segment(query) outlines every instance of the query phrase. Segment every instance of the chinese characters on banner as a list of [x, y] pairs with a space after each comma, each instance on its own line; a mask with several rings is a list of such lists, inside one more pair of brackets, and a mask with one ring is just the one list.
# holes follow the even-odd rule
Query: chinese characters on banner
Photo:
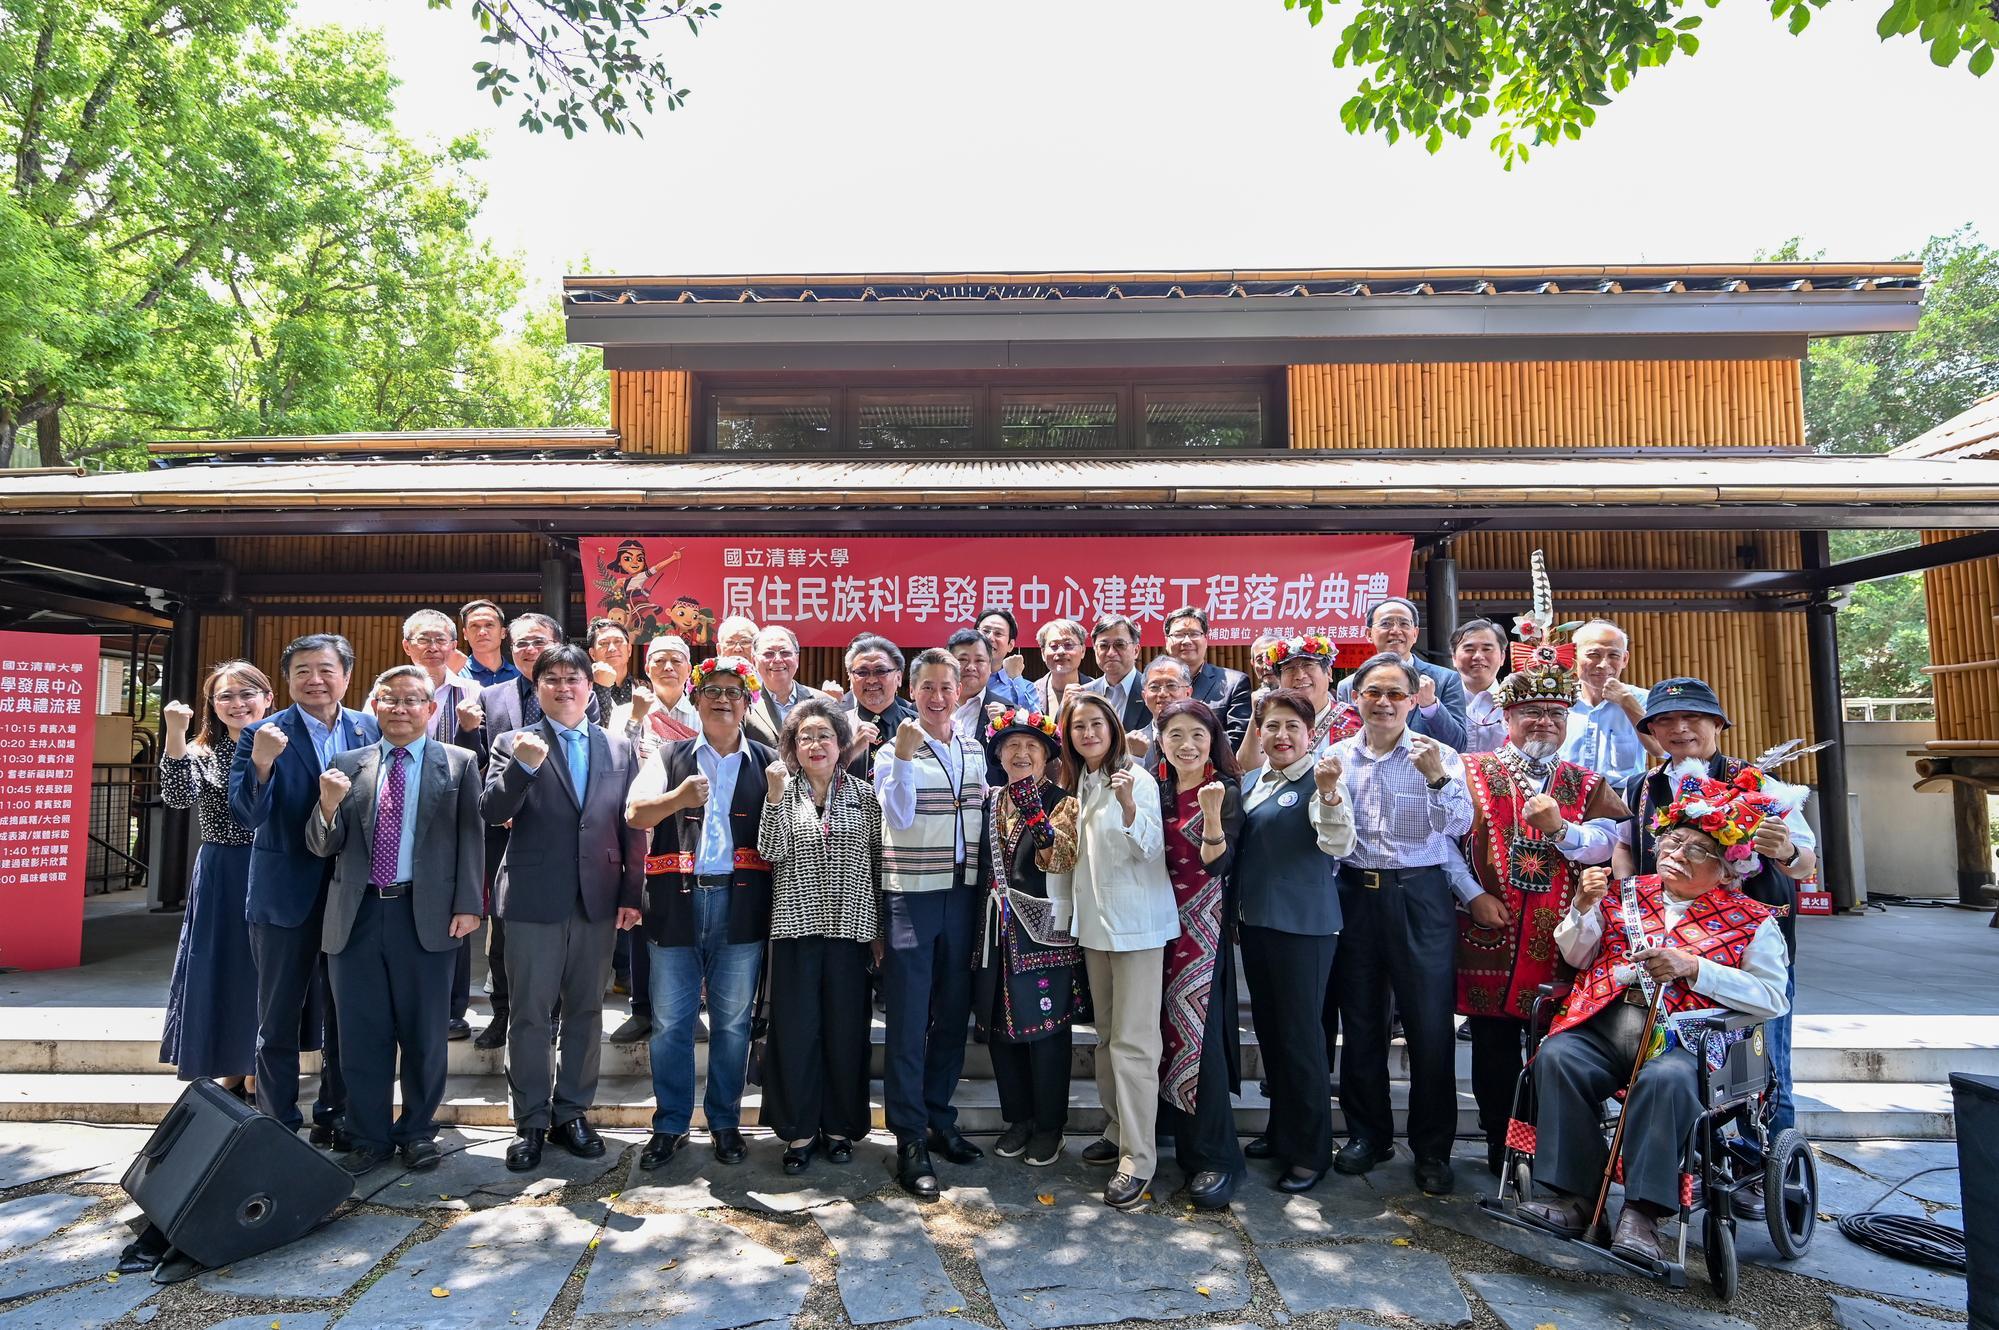
[[33, 969], [72, 967], [79, 964], [100, 642], [94, 637], [0, 632], [0, 966]]
[[877, 631], [903, 646], [936, 644], [988, 607], [1013, 611], [1025, 642], [1050, 618], [1071, 618], [1088, 627], [1099, 617], [1117, 614], [1132, 618], [1146, 644], [1163, 645], [1165, 614], [1187, 603], [1207, 609], [1214, 644], [1248, 644], [1259, 632], [1322, 633], [1357, 652], [1366, 647], [1363, 619], [1371, 604], [1405, 592], [1413, 544], [1408, 538], [1368, 536], [1056, 537], [776, 536], [585, 539], [580, 546], [590, 614], [620, 618], [640, 641], [666, 631], [686, 637], [697, 658], [713, 647], [715, 625], [733, 613], [794, 629], [804, 646], [843, 647], [862, 630]]

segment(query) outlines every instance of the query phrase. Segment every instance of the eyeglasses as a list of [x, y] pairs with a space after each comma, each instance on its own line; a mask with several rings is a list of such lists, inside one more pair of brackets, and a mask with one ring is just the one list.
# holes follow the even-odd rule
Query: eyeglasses
[[694, 690], [696, 696], [706, 700], [719, 700], [738, 701], [746, 699], [748, 695], [745, 690], [718, 685], [703, 685]]
[[406, 640], [420, 646], [431, 647], [446, 647], [452, 645], [455, 639], [447, 635], [436, 633], [424, 633]]
[[1119, 652], [1130, 650], [1134, 644], [1128, 639], [1117, 637], [1099, 639], [1095, 645], [1098, 651], [1108, 650]]
[[815, 747], [837, 743], [837, 737], [832, 731], [800, 731], [796, 737], [796, 742], [799, 747]]
[[217, 705], [227, 705], [246, 704], [268, 695], [260, 690], [244, 690], [242, 691], [219, 692], [212, 695], [211, 702]]
[[553, 644], [553, 640], [546, 637], [529, 637], [515, 640], [513, 644], [516, 651], [526, 650], [539, 651], [547, 648]]
[[796, 658], [797, 653], [788, 648], [780, 649], [767, 649], [760, 653], [760, 659], [769, 660], [787, 660]]
[[849, 669], [850, 676], [857, 679], [880, 679], [889, 677], [899, 672], [890, 667], [854, 667]]
[[1413, 695], [1402, 689], [1387, 689], [1376, 687], [1370, 687], [1359, 690], [1359, 696], [1370, 702], [1386, 702], [1397, 703], [1407, 700]]
[[1198, 629], [1183, 629], [1169, 632], [1166, 635], [1169, 640], [1180, 641], [1189, 641], [1198, 640], [1206, 636], [1205, 631]]
[[433, 699], [415, 695], [376, 695], [375, 704], [377, 710], [413, 711], [429, 704]]
[[1691, 833], [1663, 836], [1657, 840], [1656, 849], [1660, 855], [1671, 854], [1683, 857], [1696, 863], [1721, 861], [1722, 856], [1705, 844], [1701, 838]]
[[1174, 694], [1184, 689], [1188, 686], [1176, 680], [1146, 682], [1143, 686], [1143, 692], [1150, 694]]
[[1569, 713], [1567, 708], [1545, 707], [1516, 707], [1510, 714], [1515, 714], [1531, 721], [1564, 721]]
[[1405, 617], [1397, 616], [1376, 618], [1373, 625], [1376, 629], [1387, 628], [1399, 628], [1412, 629], [1416, 626], [1413, 620]]

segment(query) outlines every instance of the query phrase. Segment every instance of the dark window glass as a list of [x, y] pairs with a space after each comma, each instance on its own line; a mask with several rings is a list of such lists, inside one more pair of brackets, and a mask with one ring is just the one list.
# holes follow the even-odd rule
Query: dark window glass
[[714, 447], [721, 451], [826, 451], [835, 447], [831, 394], [774, 393], [770, 394], [718, 394], [714, 399]]
[[1003, 449], [1028, 451], [1117, 450], [1120, 445], [1117, 396], [1107, 393], [1050, 393], [1003, 396], [1000, 406], [999, 441]]
[[1234, 390], [1144, 390], [1144, 445], [1149, 449], [1197, 450], [1260, 448], [1263, 443], [1262, 396], [1252, 389]]
[[860, 394], [856, 398], [856, 448], [865, 450], [951, 451], [973, 448], [976, 440], [976, 409], [971, 395], [937, 394]]

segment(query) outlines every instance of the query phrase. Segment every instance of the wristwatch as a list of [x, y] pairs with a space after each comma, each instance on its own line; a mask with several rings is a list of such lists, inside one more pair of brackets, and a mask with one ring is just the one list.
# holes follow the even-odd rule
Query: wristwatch
[[1796, 864], [1802, 855], [1804, 847], [1794, 842], [1792, 854], [1780, 863], [1782, 867], [1788, 868]]
[[1429, 790], [1435, 791], [1440, 790], [1448, 784], [1450, 779], [1447, 773], [1433, 780], [1426, 781], [1426, 785]]

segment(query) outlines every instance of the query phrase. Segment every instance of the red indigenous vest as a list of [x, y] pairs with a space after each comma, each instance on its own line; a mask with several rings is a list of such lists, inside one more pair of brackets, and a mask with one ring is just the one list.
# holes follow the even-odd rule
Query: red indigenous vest
[[[1772, 913], [1771, 908], [1745, 896], [1738, 890], [1723, 884], [1694, 900], [1667, 941], [1717, 964], [1738, 968], [1759, 924]], [[1553, 1023], [1550, 1034], [1580, 1024], [1620, 997], [1626, 985], [1618, 981], [1613, 972], [1626, 961], [1630, 948], [1624, 917], [1622, 883], [1613, 886], [1598, 906], [1603, 929], [1603, 948], [1589, 970], [1578, 978], [1573, 992]], [[1666, 933], [1662, 904], [1664, 889], [1656, 874], [1635, 878], [1638, 911], [1645, 936], [1657, 941]], [[1696, 993], [1681, 982], [1669, 984], [1659, 1007], [1662, 1015], [1714, 1005], [1713, 1000]]]
[[[1465, 843], [1466, 858], [1481, 885], [1501, 896], [1515, 920], [1511, 928], [1481, 928], [1461, 914], [1457, 966], [1457, 1012], [1464, 1015], [1528, 1018], [1539, 986], [1554, 981], [1564, 968], [1552, 935], [1569, 905], [1575, 868], [1556, 845], [1522, 820], [1519, 809], [1533, 790], [1523, 788], [1508, 764], [1495, 753], [1463, 754], [1464, 777], [1479, 817]], [[1547, 788], [1566, 821], [1579, 823], [1603, 776], [1570, 762], [1557, 762]]]

